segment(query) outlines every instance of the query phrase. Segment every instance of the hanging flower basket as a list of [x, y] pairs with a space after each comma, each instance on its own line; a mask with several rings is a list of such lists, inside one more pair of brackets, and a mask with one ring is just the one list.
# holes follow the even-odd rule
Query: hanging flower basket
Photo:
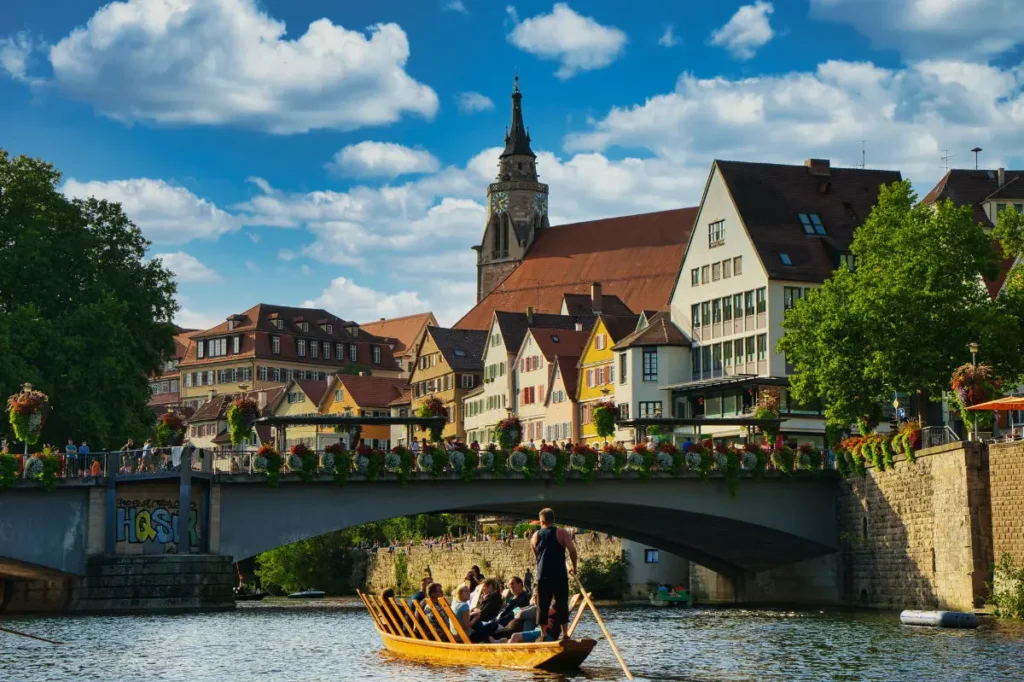
[[558, 463], [558, 457], [551, 451], [545, 450], [540, 455], [540, 465], [543, 470], [547, 472], [553, 472]]
[[745, 451], [742, 456], [742, 468], [745, 470], [751, 471], [755, 469], [757, 464], [757, 457], [755, 453], [750, 451]]
[[500, 421], [496, 427], [496, 437], [499, 447], [503, 450], [511, 450], [516, 447], [521, 443], [523, 431], [521, 420], [516, 416], [510, 416]]
[[276, 487], [279, 481], [283, 460], [281, 455], [272, 445], [264, 445], [258, 451], [253, 461], [255, 469], [259, 471], [266, 471], [268, 478], [268, 484], [273, 487]]
[[159, 447], [180, 446], [184, 440], [185, 426], [183, 418], [179, 415], [172, 412], [162, 414], [158, 417], [156, 429], [156, 442]]
[[[760, 392], [754, 414], [756, 420], [777, 420], [780, 416], [780, 392], [776, 389], [765, 389]], [[777, 435], [777, 425], [761, 425], [761, 430], [765, 437], [765, 441], [770, 444], [774, 441]]]
[[581, 478], [585, 481], [593, 480], [598, 461], [598, 454], [594, 449], [586, 445], [580, 444], [573, 447], [573, 453], [570, 458], [570, 464], [572, 468], [580, 473]]
[[229, 424], [230, 438], [233, 445], [237, 445], [252, 437], [254, 424], [260, 415], [260, 409], [255, 399], [243, 397], [235, 400], [228, 409], [226, 416]]
[[967, 426], [973, 431], [976, 425], [985, 429], [990, 428], [993, 418], [993, 413], [970, 411], [967, 408], [992, 399], [1000, 392], [1001, 380], [993, 376], [992, 368], [987, 364], [983, 363], [976, 366], [967, 363], [954, 370], [951, 382], [952, 391], [958, 406], [961, 417]]
[[[421, 418], [440, 417], [447, 417], [447, 411], [441, 400], [435, 396], [429, 396], [419, 407], [417, 411], [417, 416]], [[437, 426], [429, 426], [431, 442], [439, 442], [442, 437], [444, 426], [445, 425], [441, 424]], [[419, 430], [426, 431], [427, 427], [421, 426]]]
[[700, 467], [702, 459], [701, 457], [701, 453], [694, 449], [690, 449], [685, 456], [686, 463], [688, 468], [693, 471], [697, 471]]
[[329, 451], [325, 451], [320, 458], [320, 466], [325, 470], [331, 472], [334, 470], [335, 457], [333, 452]]
[[479, 468], [482, 470], [492, 470], [494, 463], [494, 452], [490, 450], [484, 450], [479, 455]]
[[31, 384], [25, 383], [21, 391], [9, 397], [8, 402], [8, 417], [16, 439], [29, 445], [33, 445], [38, 441], [48, 413], [48, 397], [43, 393], [33, 389]]
[[616, 418], [618, 414], [618, 410], [615, 404], [610, 401], [604, 401], [596, 404], [593, 410], [593, 420], [598, 437], [606, 439], [614, 435]]

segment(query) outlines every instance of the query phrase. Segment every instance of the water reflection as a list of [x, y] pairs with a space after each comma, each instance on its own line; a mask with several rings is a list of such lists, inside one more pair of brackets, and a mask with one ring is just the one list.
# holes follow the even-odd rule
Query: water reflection
[[[0, 634], [0, 678], [21, 682], [82, 681], [114, 682], [274, 680], [278, 682], [318, 682], [350, 679], [431, 682], [442, 680], [486, 680], [490, 682], [547, 682], [551, 680], [618, 680], [623, 676], [606, 642], [599, 644], [581, 672], [566, 676], [526, 671], [437, 668], [398, 659], [384, 651], [369, 619], [355, 600], [294, 603], [268, 601], [243, 604], [233, 613], [186, 616], [82, 617], [10, 620], [9, 626], [67, 643], [59, 647]], [[900, 625], [896, 614], [715, 609], [678, 610], [637, 607], [607, 607], [601, 610], [637, 680], [724, 682], [812, 680], [1019, 680], [1024, 653], [1024, 626], [987, 621], [978, 631], [913, 628]], [[578, 635], [600, 639], [600, 628], [586, 618]]]

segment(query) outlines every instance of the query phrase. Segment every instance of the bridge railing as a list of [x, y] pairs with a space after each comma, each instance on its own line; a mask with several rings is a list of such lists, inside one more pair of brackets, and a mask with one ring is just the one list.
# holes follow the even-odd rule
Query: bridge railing
[[[115, 451], [101, 451], [73, 454], [65, 452], [53, 453], [59, 465], [56, 472], [57, 479], [68, 480], [104, 478], [112, 471], [116, 478], [180, 471], [181, 460], [191, 454], [191, 467], [193, 471], [213, 473], [213, 453], [199, 449], [185, 447], [181, 448], [146, 448]], [[31, 478], [40, 468], [30, 455], [28, 460], [20, 459], [18, 475], [22, 478]]]

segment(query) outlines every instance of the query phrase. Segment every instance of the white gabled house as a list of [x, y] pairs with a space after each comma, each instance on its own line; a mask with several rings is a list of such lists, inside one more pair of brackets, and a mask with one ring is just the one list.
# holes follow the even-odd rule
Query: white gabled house
[[[783, 433], [821, 444], [824, 427], [821, 402], [804, 405], [794, 403], [787, 391], [789, 369], [784, 357], [774, 350], [784, 331], [781, 326], [785, 310], [839, 267], [854, 267], [850, 249], [854, 231], [868, 216], [882, 185], [901, 180], [900, 172], [849, 168], [832, 168], [828, 160], [808, 159], [803, 166], [723, 161], [713, 162], [670, 304], [671, 320], [690, 338], [689, 365], [680, 381], [666, 380], [662, 387], [671, 394], [672, 417], [731, 417], [750, 413], [762, 388], [774, 387], [781, 391]], [[703, 430], [717, 436], [741, 435], [739, 427], [718, 427]]]

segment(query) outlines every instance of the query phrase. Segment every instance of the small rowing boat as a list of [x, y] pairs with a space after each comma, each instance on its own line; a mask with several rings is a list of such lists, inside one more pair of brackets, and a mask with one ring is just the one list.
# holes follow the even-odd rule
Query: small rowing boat
[[[414, 601], [411, 605], [391, 598], [386, 599], [361, 593], [359, 595], [371, 616], [385, 647], [392, 653], [403, 658], [438, 665], [495, 667], [519, 669], [537, 669], [554, 672], [571, 672], [579, 668], [596, 644], [594, 639], [572, 640], [572, 635], [584, 612], [582, 604], [568, 627], [569, 639], [558, 641], [541, 641], [534, 643], [471, 643], [445, 599], [438, 602], [442, 617], [436, 620], [454, 623], [454, 634], [444, 627], [437, 628], [427, 616], [422, 606]], [[582, 595], [575, 595], [569, 607], [571, 612], [580, 601]]]
[[325, 597], [325, 592], [323, 591], [311, 589], [308, 589], [287, 595], [289, 599], [319, 599]]

